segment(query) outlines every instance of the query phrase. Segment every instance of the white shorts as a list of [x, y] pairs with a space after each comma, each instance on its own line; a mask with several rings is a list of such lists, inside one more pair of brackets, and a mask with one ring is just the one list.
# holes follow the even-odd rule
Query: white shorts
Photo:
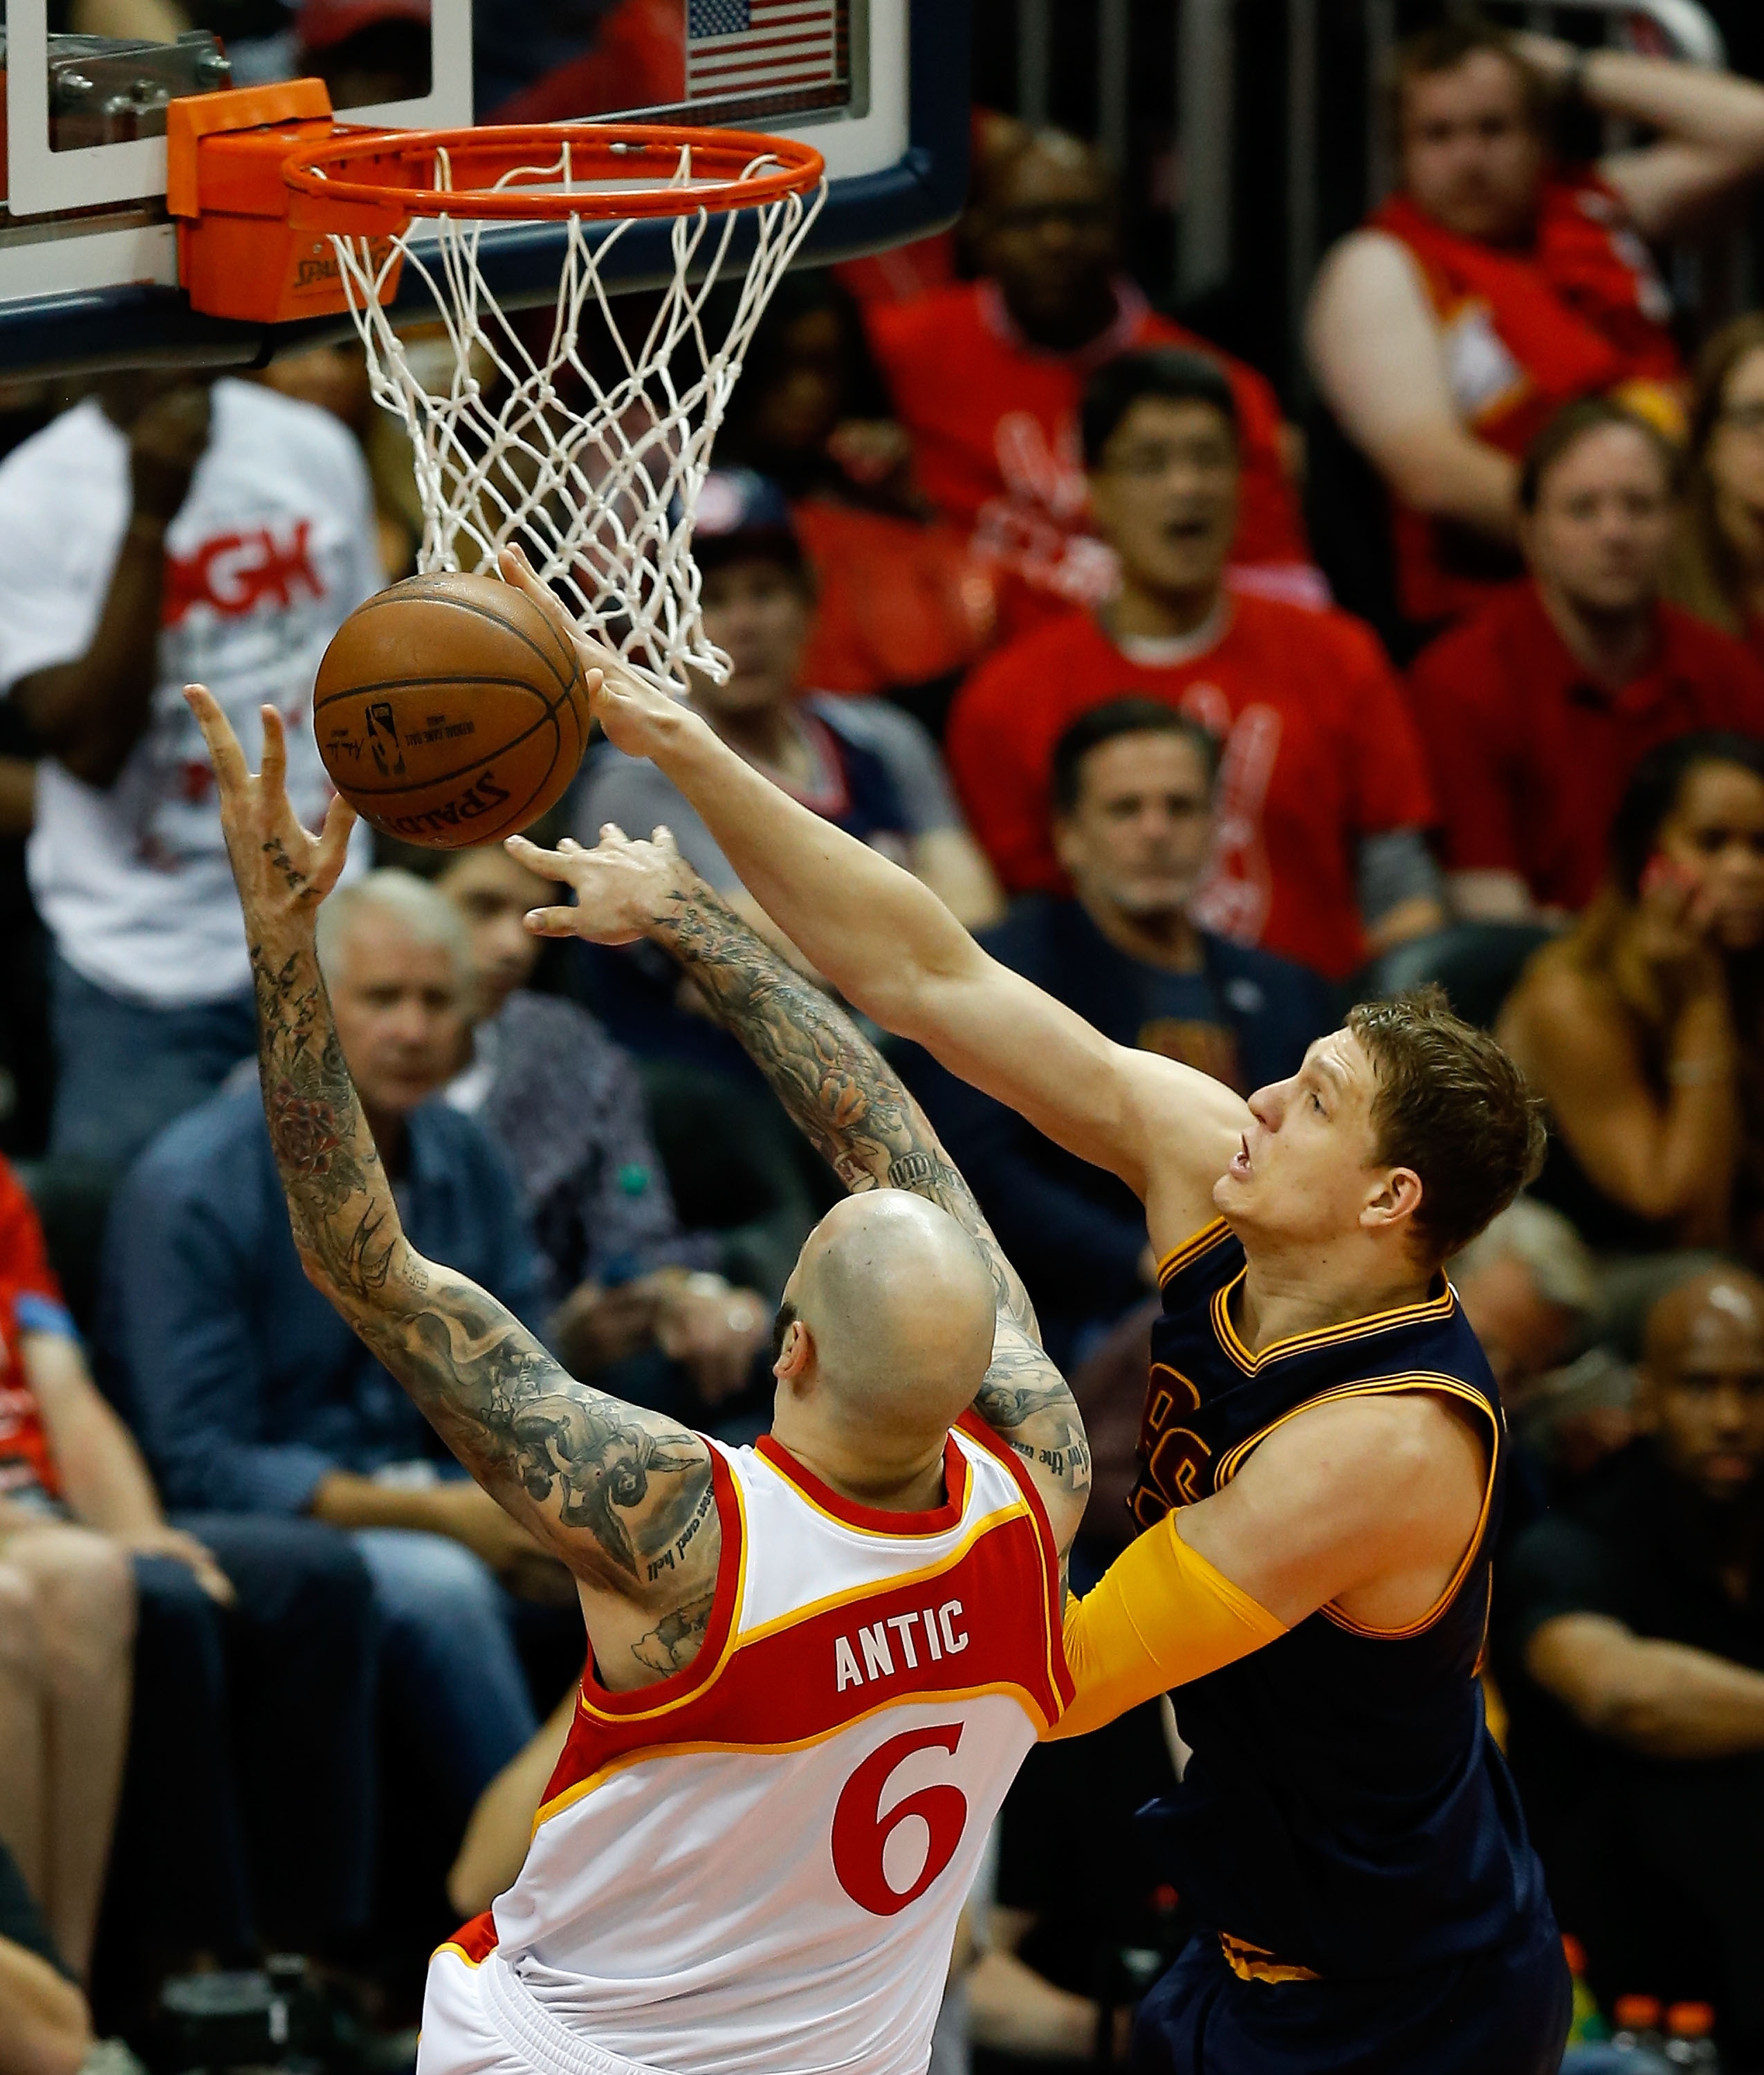
[[564, 2027], [526, 1992], [495, 1950], [474, 1965], [454, 1946], [443, 1946], [430, 1959], [416, 2075], [660, 2075], [654, 2070], [602, 2049]]

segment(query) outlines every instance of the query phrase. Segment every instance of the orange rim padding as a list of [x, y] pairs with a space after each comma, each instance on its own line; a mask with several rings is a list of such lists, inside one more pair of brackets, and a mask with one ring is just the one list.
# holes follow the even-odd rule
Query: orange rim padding
[[[316, 230], [328, 229], [326, 204], [336, 204], [338, 230], [354, 229], [365, 207], [398, 215], [535, 221], [666, 217], [760, 206], [816, 187], [825, 172], [822, 156], [809, 145], [759, 133], [670, 125], [559, 123], [437, 130], [357, 132], [293, 152], [281, 169], [288, 187], [303, 197], [299, 219]], [[570, 179], [656, 179], [656, 186], [586, 192], [497, 186], [494, 183], [527, 168], [536, 175], [549, 169], [534, 158], [542, 151], [553, 163], [567, 146]], [[693, 185], [670, 185], [685, 147], [691, 148]], [[451, 186], [436, 187], [437, 168], [443, 152], [450, 159]], [[758, 159], [773, 161], [770, 168], [743, 179], [740, 175]]]

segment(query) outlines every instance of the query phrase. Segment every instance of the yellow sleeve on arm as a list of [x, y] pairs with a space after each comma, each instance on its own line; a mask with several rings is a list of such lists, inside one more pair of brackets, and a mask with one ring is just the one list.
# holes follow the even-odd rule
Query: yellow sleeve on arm
[[1228, 1664], [1285, 1634], [1282, 1624], [1181, 1539], [1174, 1511], [1122, 1552], [1089, 1596], [1068, 1603], [1063, 1619], [1066, 1661], [1076, 1688], [1075, 1700], [1047, 1736], [1058, 1740], [1094, 1730], [1151, 1697]]

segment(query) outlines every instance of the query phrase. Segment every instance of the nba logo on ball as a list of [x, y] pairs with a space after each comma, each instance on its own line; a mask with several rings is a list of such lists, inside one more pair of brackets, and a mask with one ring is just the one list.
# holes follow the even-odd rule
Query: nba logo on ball
[[346, 619], [327, 649], [316, 679], [313, 714], [318, 749], [337, 789], [379, 830], [408, 843], [446, 849], [490, 843], [528, 826], [557, 801], [574, 778], [589, 739], [589, 695], [574, 646], [526, 594], [491, 576], [442, 574], [414, 577], [376, 595]]

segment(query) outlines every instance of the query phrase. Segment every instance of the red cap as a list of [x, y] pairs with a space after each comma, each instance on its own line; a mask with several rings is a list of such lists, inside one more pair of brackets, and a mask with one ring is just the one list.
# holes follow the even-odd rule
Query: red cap
[[431, 22], [431, 0], [301, 0], [295, 21], [300, 47], [310, 52], [333, 48], [362, 30], [391, 20], [428, 24]]
[[1631, 1994], [1618, 1997], [1615, 2002], [1613, 2014], [1616, 2025], [1621, 2030], [1635, 2030], [1657, 2027], [1660, 2022], [1662, 2007], [1659, 1998], [1652, 1995]]
[[1714, 2031], [1715, 2015], [1712, 2007], [1704, 2003], [1688, 2002], [1672, 2004], [1667, 2011], [1666, 2019], [1667, 2031], [1673, 2038], [1700, 2039], [1709, 2037]]

